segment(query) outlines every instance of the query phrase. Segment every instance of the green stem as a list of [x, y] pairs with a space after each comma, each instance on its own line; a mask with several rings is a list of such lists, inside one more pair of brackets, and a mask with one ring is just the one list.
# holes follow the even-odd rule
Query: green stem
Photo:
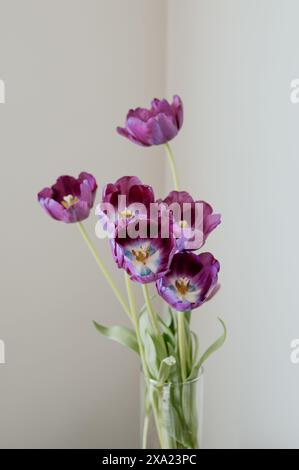
[[186, 339], [185, 330], [184, 317], [184, 313], [182, 312], [178, 312], [178, 333], [179, 351], [181, 370], [182, 380], [183, 384], [187, 379], [187, 365], [186, 346]]
[[174, 183], [175, 188], [178, 192], [180, 187], [179, 183], [179, 179], [175, 161], [171, 148], [168, 142], [165, 145], [165, 147], [167, 155], [171, 170], [172, 176]]
[[145, 413], [143, 429], [142, 442], [142, 449], [146, 449], [147, 447], [148, 432], [149, 426], [149, 414], [147, 413]]
[[130, 319], [130, 311], [121, 293], [114, 282], [112, 278], [105, 265], [98, 254], [82, 222], [78, 222], [77, 225], [89, 249], [102, 272], [104, 276], [118, 300], [129, 317]]
[[141, 361], [145, 379], [149, 379], [149, 374], [147, 364], [145, 358], [144, 350], [140, 332], [139, 324], [139, 320], [137, 315], [135, 298], [133, 293], [130, 279], [127, 273], [125, 273], [125, 280], [127, 292], [128, 297], [129, 301], [131, 315], [131, 319], [134, 324], [136, 332], [136, 336], [139, 348]]
[[152, 404], [153, 410], [156, 426], [156, 428], [161, 449], [162, 449], [166, 448], [164, 446], [163, 431], [161, 425], [161, 420], [159, 411], [159, 407], [156, 398], [157, 400], [156, 393], [157, 393], [156, 390], [154, 390], [152, 396]]
[[154, 331], [157, 336], [160, 336], [161, 334], [160, 330], [156, 313], [154, 311], [150, 298], [150, 297], [147, 284], [143, 284], [142, 287], [144, 297], [147, 308], [148, 313], [153, 327]]
[[[135, 326], [136, 334], [137, 341], [139, 346], [141, 361], [144, 374], [145, 384], [146, 387], [151, 387], [150, 380], [149, 382], [150, 377], [145, 356], [143, 345], [140, 332], [139, 324], [139, 320], [137, 315], [135, 298], [133, 293], [130, 279], [127, 273], [125, 273], [125, 280], [129, 302], [131, 314], [131, 318]], [[152, 403], [156, 426], [159, 439], [162, 449], [163, 447], [163, 436], [162, 432], [160, 428], [160, 424], [159, 411], [156, 403], [154, 398]], [[149, 414], [147, 410], [145, 410], [145, 414], [143, 431], [142, 446], [143, 449], [146, 449], [149, 421]], [[149, 303], [147, 306], [150, 305], [151, 307], [150, 299], [147, 290], [147, 296]]]

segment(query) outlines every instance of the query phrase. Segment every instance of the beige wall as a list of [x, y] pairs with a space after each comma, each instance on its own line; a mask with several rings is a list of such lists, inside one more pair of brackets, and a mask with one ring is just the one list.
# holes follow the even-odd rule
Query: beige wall
[[[101, 186], [123, 174], [137, 174], [160, 190], [172, 188], [167, 172], [165, 177], [163, 156], [159, 149], [141, 149], [118, 137], [114, 127], [122, 122], [129, 106], [148, 103], [153, 96], [180, 94], [184, 99], [186, 116], [183, 130], [173, 144], [184, 188], [211, 202], [223, 215], [223, 225], [210, 238], [206, 247], [220, 259], [222, 290], [215, 300], [194, 314], [194, 326], [201, 334], [203, 348], [218, 334], [216, 315], [222, 316], [228, 325], [229, 335], [225, 348], [208, 362], [205, 375], [205, 447], [298, 447], [299, 408], [298, 403], [299, 369], [289, 362], [290, 340], [299, 336], [298, 296], [296, 287], [298, 256], [298, 129], [299, 107], [289, 102], [289, 81], [299, 77], [299, 66], [297, 49], [299, 4], [297, 0], [105, 0], [0, 0], [0, 77], [6, 83], [6, 104], [0, 104], [0, 142], [2, 210], [0, 254], [1, 258], [0, 337], [6, 344], [6, 365], [0, 365], [0, 447], [136, 447], [138, 442], [138, 363], [131, 353], [99, 336], [90, 323], [93, 318], [112, 325], [126, 320], [85, 248], [75, 227], [57, 223], [44, 216], [35, 199], [37, 191], [63, 173], [78, 173], [82, 168], [94, 172]], [[123, 277], [113, 266], [106, 243], [97, 241], [100, 250], [120, 283]], [[87, 226], [93, 232], [95, 220], [92, 216]]]
[[217, 334], [216, 315], [222, 316], [227, 322], [229, 334], [226, 346], [210, 360], [206, 367], [205, 382], [205, 447], [299, 447], [299, 367], [290, 363], [290, 341], [299, 336], [298, 263], [299, 258], [298, 237], [299, 225], [297, 216], [299, 195], [298, 182], [298, 136], [299, 106], [290, 103], [290, 81], [299, 76], [298, 44], [299, 40], [298, 18], [299, 4], [297, 0], [186, 0], [169, 0], [168, 5], [168, 90], [176, 89], [184, 98], [186, 118], [183, 131], [173, 146], [180, 161], [181, 179], [193, 193], [211, 202], [223, 215], [223, 224], [209, 239], [206, 248], [213, 251], [222, 263], [221, 275], [222, 289], [216, 299], [194, 314], [195, 324], [205, 344]]
[[[140, 149], [116, 135], [115, 126], [123, 123], [128, 107], [140, 104], [146, 105], [154, 95], [161, 96], [164, 91], [164, 4], [158, 0], [0, 0], [0, 77], [6, 83], [6, 104], [0, 106], [0, 142], [2, 210], [1, 219], [1, 258], [0, 337], [6, 344], [6, 366], [0, 365], [0, 447], [135, 447], [138, 442], [138, 406], [139, 390], [138, 363], [130, 352], [102, 337], [95, 331], [90, 321], [94, 319], [110, 325], [125, 322], [124, 316], [86, 249], [75, 226], [67, 226], [47, 218], [36, 202], [36, 192], [63, 173], [76, 174], [83, 169], [93, 172], [97, 177], [100, 186], [125, 174], [137, 174], [160, 190], [163, 178], [163, 165], [159, 149]], [[106, 243], [98, 241], [98, 246], [110, 267], [121, 283], [122, 278], [113, 265]], [[88, 225], [92, 234], [96, 218], [92, 215]]]

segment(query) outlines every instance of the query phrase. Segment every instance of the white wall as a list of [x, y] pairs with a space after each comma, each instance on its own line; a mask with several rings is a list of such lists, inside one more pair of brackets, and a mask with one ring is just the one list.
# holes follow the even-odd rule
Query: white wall
[[[127, 110], [134, 105], [147, 104], [153, 95], [162, 96], [164, 91], [164, 4], [157, 0], [26, 0], [0, 0], [0, 77], [6, 83], [6, 104], [0, 105], [0, 144], [2, 205], [0, 254], [1, 258], [0, 337], [6, 344], [6, 365], [0, 365], [0, 447], [136, 447], [138, 442], [139, 364], [130, 352], [100, 336], [91, 325], [92, 318], [107, 324], [117, 324], [125, 321], [124, 314], [111, 294], [74, 226], [67, 226], [49, 219], [40, 208], [36, 200], [37, 191], [63, 173], [76, 174], [84, 168], [97, 176], [100, 188], [107, 182], [125, 174], [138, 174], [158, 190], [164, 180], [160, 149], [141, 150], [117, 135], [115, 125], [123, 124]], [[122, 277], [113, 265], [107, 245], [95, 239], [105, 259], [121, 283]], [[93, 234], [96, 218], [92, 216], [88, 226]]]
[[[99, 336], [91, 325], [92, 318], [110, 324], [122, 323], [124, 316], [102, 279], [74, 227], [57, 223], [45, 217], [35, 200], [37, 191], [63, 173], [76, 173], [83, 169], [95, 172], [101, 185], [124, 174], [136, 173], [161, 190], [164, 178], [163, 156], [159, 149], [139, 149], [115, 134], [115, 126], [122, 123], [128, 107], [146, 103], [154, 96], [181, 94], [185, 104], [185, 125], [173, 144], [184, 186], [194, 194], [211, 202], [223, 215], [223, 224], [209, 239], [206, 248], [214, 252], [222, 264], [222, 290], [214, 301], [194, 314], [195, 328], [201, 331], [203, 348], [219, 333], [215, 316], [221, 315], [228, 323], [229, 337], [224, 349], [207, 363], [205, 378], [205, 447], [299, 447], [299, 412], [298, 405], [299, 367], [289, 364], [289, 342], [299, 336], [299, 324], [297, 290], [298, 238], [297, 204], [298, 198], [298, 129], [299, 107], [289, 103], [289, 82], [299, 76], [299, 61], [297, 52], [299, 3], [295, 0], [110, 0], [26, 0], [0, 0], [0, 77], [6, 83], [6, 104], [0, 105], [0, 140], [2, 212], [0, 253], [1, 257], [0, 338], [5, 340], [7, 365], [0, 365], [0, 447], [136, 447], [138, 440], [138, 363], [129, 352]], [[97, 242], [107, 263], [112, 263], [106, 243]], [[87, 224], [93, 232], [94, 217]], [[110, 264], [120, 283], [122, 278]]]
[[299, 447], [299, 407], [298, 403], [299, 367], [291, 364], [289, 358], [291, 339], [299, 336], [299, 303], [297, 290], [299, 250], [298, 245], [298, 172], [299, 168], [298, 147], [299, 106], [291, 104], [289, 98], [290, 81], [299, 76], [298, 44], [299, 40], [298, 18], [299, 12], [299, 1], [261, 0], [169, 0], [168, 5], [168, 91], [180, 93], [185, 103], [185, 128], [173, 146], [180, 161], [181, 179], [192, 193], [210, 201], [223, 215], [223, 225], [209, 239], [206, 248], [213, 251], [222, 263], [221, 281], [222, 290], [214, 301], [194, 314], [198, 328], [202, 328], [205, 343], [216, 334], [215, 317], [220, 314], [228, 323], [229, 337], [225, 348], [211, 359], [206, 368], [205, 393], [205, 447]]

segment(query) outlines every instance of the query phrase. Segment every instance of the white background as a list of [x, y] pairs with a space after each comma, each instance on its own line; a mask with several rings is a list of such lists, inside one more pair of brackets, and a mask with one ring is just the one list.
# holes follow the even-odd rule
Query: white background
[[[298, 139], [299, 105], [290, 104], [290, 81], [299, 76], [298, 27], [299, 3], [295, 0], [43, 0], [0, 0], [0, 77], [6, 83], [6, 105], [0, 105], [0, 141], [2, 210], [0, 255], [1, 259], [0, 338], [5, 340], [7, 365], [0, 365], [0, 447], [134, 447], [138, 445], [139, 383], [138, 362], [131, 353], [99, 336], [90, 323], [93, 318], [110, 325], [125, 322], [122, 312], [106, 286], [74, 227], [54, 222], [43, 214], [36, 201], [36, 192], [63, 173], [76, 174], [84, 169], [96, 174], [100, 187], [124, 174], [137, 174], [156, 189], [157, 196], [162, 196], [172, 187], [162, 148], [141, 149], [116, 135], [114, 126], [123, 124], [127, 108], [148, 104], [151, 98], [181, 94], [185, 104], [185, 121], [182, 131], [173, 144], [183, 186], [196, 197], [208, 200], [223, 217], [223, 224], [210, 238], [206, 246], [221, 262], [221, 291], [214, 300], [194, 313], [195, 328], [200, 332], [203, 347], [219, 334], [216, 316], [220, 315], [228, 324], [229, 336], [225, 347], [206, 364], [204, 447], [299, 447], [299, 367], [290, 363], [290, 341], [299, 336], [298, 288]], [[98, 248], [121, 284], [122, 276], [113, 265], [105, 242], [98, 242]], [[95, 221], [93, 214], [87, 225], [92, 233]]]

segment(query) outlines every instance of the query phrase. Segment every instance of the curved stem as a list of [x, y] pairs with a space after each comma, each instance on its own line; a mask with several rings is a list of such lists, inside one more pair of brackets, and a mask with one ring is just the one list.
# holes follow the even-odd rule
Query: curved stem
[[157, 336], [160, 336], [160, 330], [156, 314], [154, 311], [150, 298], [150, 297], [147, 284], [143, 284], [142, 287], [144, 297], [147, 308], [148, 313], [153, 327], [154, 331]]
[[168, 159], [170, 166], [173, 179], [175, 188], [178, 192], [180, 187], [179, 183], [179, 179], [175, 161], [171, 148], [168, 142], [165, 145], [165, 147]]
[[127, 273], [125, 271], [125, 280], [127, 292], [128, 297], [129, 301], [131, 315], [131, 319], [134, 324], [136, 332], [136, 336], [139, 348], [141, 361], [143, 370], [145, 377], [145, 378], [149, 378], [149, 374], [146, 361], [145, 358], [143, 344], [141, 338], [140, 330], [139, 325], [139, 320], [137, 315], [135, 298], [133, 293], [130, 279]]
[[117, 287], [109, 272], [97, 252], [82, 222], [78, 222], [77, 225], [83, 238], [96, 261], [104, 276], [118, 300], [122, 306], [127, 315], [131, 318], [129, 309], [121, 293]]
[[[150, 377], [144, 352], [143, 344], [141, 338], [139, 326], [139, 319], [137, 315], [135, 298], [133, 293], [130, 279], [127, 273], [125, 273], [125, 280], [131, 313], [131, 318], [135, 326], [137, 340], [139, 347], [142, 366], [145, 378], [145, 387], [150, 387], [148, 380]], [[142, 448], [146, 450], [147, 444], [148, 431], [149, 423], [149, 411], [145, 409], [144, 425], [143, 429], [142, 444]], [[161, 446], [163, 449], [163, 440], [162, 433], [160, 427], [159, 411], [158, 410], [155, 401], [153, 401], [153, 409], [156, 425], [158, 435]], [[146, 400], [146, 396], [144, 399]]]
[[182, 381], [183, 383], [186, 381], [187, 377], [187, 366], [186, 345], [186, 339], [185, 330], [184, 317], [184, 313], [182, 312], [178, 312], [178, 333], [179, 351], [181, 370], [182, 377]]

